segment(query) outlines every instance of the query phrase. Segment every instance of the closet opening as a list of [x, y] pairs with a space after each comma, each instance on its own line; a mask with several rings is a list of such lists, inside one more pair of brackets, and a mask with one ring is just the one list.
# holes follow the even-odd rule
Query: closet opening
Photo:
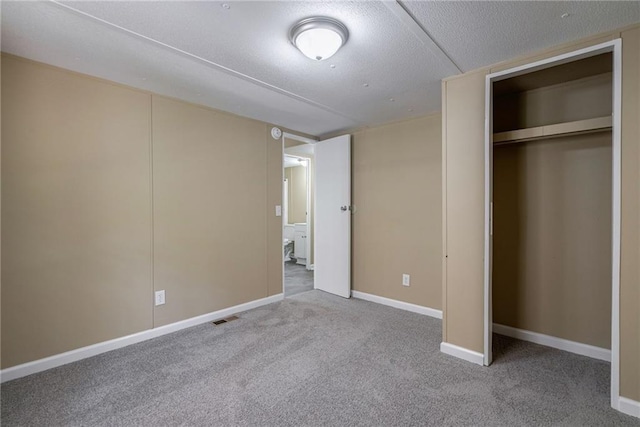
[[314, 289], [314, 255], [313, 251], [314, 221], [313, 213], [314, 207], [314, 145], [285, 134], [283, 138], [284, 142], [283, 155], [283, 203], [282, 207], [283, 227], [283, 292], [286, 297], [309, 291]]
[[556, 348], [611, 363], [611, 400], [614, 408], [618, 400], [619, 293], [620, 143], [620, 41], [613, 41], [535, 63], [488, 75], [486, 91], [485, 182], [485, 365], [508, 355], [511, 340], [492, 335], [497, 334]]

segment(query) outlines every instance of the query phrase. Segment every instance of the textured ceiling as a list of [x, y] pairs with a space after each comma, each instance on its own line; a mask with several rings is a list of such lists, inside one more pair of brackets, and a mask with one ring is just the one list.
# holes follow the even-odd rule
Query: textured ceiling
[[[437, 42], [447, 54], [463, 71], [467, 71], [566, 42], [620, 27], [640, 21], [640, 1], [454, 1], [448, 2], [410, 1], [403, 4]], [[570, 14], [563, 19], [565, 13]]]
[[[440, 80], [459, 70], [465, 71], [542, 48], [640, 20], [640, 2], [403, 2], [401, 6], [394, 2], [228, 1], [229, 9], [222, 7], [223, 2], [12, 2], [2, 1], [2, 50], [10, 53], [151, 91], [247, 116], [318, 136], [346, 129], [383, 123], [438, 111], [440, 107]], [[296, 21], [315, 14], [339, 18], [350, 30], [349, 42], [333, 57], [323, 62], [310, 61], [288, 43], [287, 32]], [[559, 18], [565, 12], [571, 13], [567, 19]]]

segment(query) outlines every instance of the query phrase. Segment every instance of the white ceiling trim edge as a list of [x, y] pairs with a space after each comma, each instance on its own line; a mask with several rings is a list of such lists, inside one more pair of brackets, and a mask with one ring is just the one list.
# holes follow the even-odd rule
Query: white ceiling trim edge
[[140, 38], [172, 51], [179, 54], [203, 63], [211, 67], [243, 80], [273, 91], [291, 98], [305, 103], [328, 112], [342, 117], [362, 125], [362, 121], [349, 116], [330, 107], [306, 98], [260, 80], [244, 74], [209, 60], [167, 44], [123, 27], [74, 8], [68, 5], [60, 3], [58, 0], [49, 0], [50, 3], [81, 16], [95, 21], [138, 38]]
[[446, 68], [448, 76], [459, 74], [463, 72], [460, 68], [436, 42], [429, 34], [426, 30], [400, 2], [395, 0], [383, 0], [382, 2], [422, 43], [429, 51], [435, 55]]
[[299, 141], [308, 144], [315, 144], [319, 141], [308, 138], [291, 133], [287, 132], [283, 132], [282, 137], [284, 139], [291, 139]]

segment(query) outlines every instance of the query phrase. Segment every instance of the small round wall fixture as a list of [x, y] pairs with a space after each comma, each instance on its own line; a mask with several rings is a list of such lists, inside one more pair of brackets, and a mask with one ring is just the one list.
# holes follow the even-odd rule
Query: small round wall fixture
[[349, 34], [347, 27], [339, 21], [335, 19], [327, 17], [312, 17], [303, 20], [295, 24], [291, 29], [289, 33], [290, 40], [304, 55], [313, 60], [322, 61], [332, 56], [347, 42]]
[[277, 140], [281, 138], [282, 134], [282, 133], [281, 129], [277, 127], [273, 127], [271, 130], [271, 134], [272, 138]]

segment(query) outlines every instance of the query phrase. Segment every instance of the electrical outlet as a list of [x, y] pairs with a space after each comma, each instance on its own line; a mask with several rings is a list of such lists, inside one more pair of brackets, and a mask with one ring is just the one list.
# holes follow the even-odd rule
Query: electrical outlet
[[278, 217], [282, 216], [282, 206], [280, 205], [276, 205], [275, 208], [275, 213], [276, 217]]
[[410, 275], [408, 274], [403, 274], [402, 277], [402, 285], [407, 287], [410, 286]]
[[164, 305], [165, 303], [165, 290], [155, 291], [155, 306]]

